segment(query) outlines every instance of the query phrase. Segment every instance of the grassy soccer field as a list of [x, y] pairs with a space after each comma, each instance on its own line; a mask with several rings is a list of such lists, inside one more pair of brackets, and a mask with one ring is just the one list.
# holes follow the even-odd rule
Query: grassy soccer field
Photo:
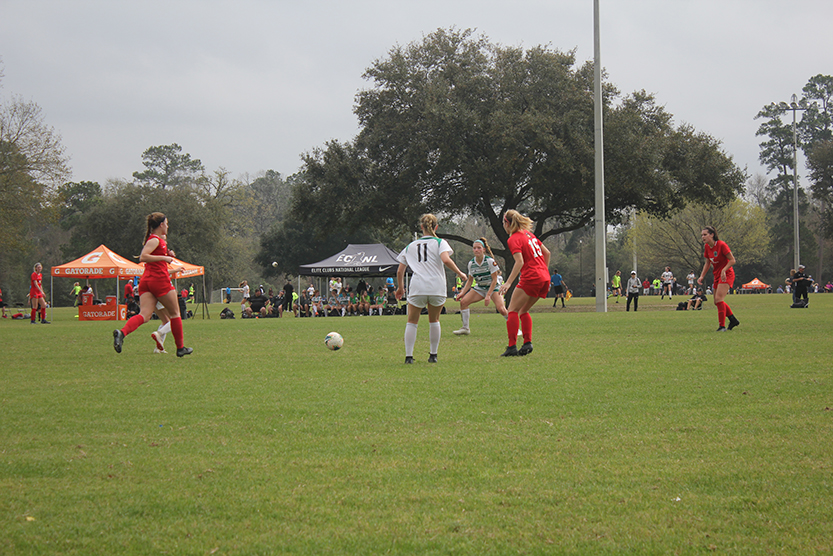
[[[56, 309], [51, 326], [1, 320], [3, 352], [0, 403], [0, 554], [542, 554], [829, 554], [833, 545], [833, 386], [830, 332], [833, 295], [813, 295], [809, 310], [791, 310], [787, 295], [746, 295], [727, 298], [742, 323], [735, 331], [718, 335], [714, 304], [699, 312], [673, 312], [676, 302], [643, 297], [639, 313], [626, 313], [612, 301], [608, 315], [592, 312], [593, 299], [571, 300], [565, 312], [543, 301], [533, 314], [535, 352], [524, 358], [499, 358], [506, 344], [504, 319], [481, 308], [472, 317], [472, 336], [454, 337], [460, 315], [444, 315], [438, 365], [427, 364], [427, 316], [421, 321], [414, 365], [404, 366], [404, 317], [218, 320], [220, 305], [211, 306], [212, 319], [185, 321], [186, 344], [196, 350], [189, 358], [152, 354], [151, 323], [127, 338], [122, 355], [112, 349], [112, 323], [78, 322], [70, 309]], [[343, 334], [346, 347], [336, 353], [325, 349], [322, 338], [332, 329]]]

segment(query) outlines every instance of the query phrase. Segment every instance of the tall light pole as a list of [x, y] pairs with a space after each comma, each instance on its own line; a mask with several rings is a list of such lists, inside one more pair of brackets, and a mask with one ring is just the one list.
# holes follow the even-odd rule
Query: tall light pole
[[581, 289], [583, 286], [583, 240], [579, 239], [580, 247], [580, 279], [579, 286], [576, 290], [576, 293], [580, 296]]
[[599, 20], [599, 0], [594, 0], [594, 111], [595, 133], [594, 138], [595, 160], [595, 207], [594, 211], [595, 241], [595, 275], [596, 297], [596, 312], [607, 312], [606, 286], [607, 282], [606, 267], [606, 230], [605, 207], [604, 177], [603, 134], [603, 102], [602, 95]]
[[794, 148], [794, 189], [793, 193], [794, 209], [794, 261], [793, 268], [798, 269], [800, 262], [799, 222], [799, 206], [798, 195], [799, 185], [797, 171], [797, 138], [796, 115], [796, 111], [803, 111], [809, 109], [805, 100], [797, 101], [797, 96], [793, 93], [790, 104], [781, 101], [779, 107], [784, 110], [791, 110], [793, 114], [793, 120], [792, 124]]

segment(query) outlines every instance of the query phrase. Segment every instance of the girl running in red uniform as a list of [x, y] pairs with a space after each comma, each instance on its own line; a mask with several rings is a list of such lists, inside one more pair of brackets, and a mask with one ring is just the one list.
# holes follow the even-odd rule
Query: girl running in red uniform
[[131, 317], [122, 329], [113, 331], [115, 351], [121, 354], [124, 337], [134, 331], [145, 322], [149, 321], [158, 301], [163, 305], [170, 316], [171, 331], [176, 341], [178, 358], [190, 354], [193, 350], [184, 346], [182, 324], [176, 292], [171, 282], [167, 265], [174, 260], [168, 253], [167, 246], [164, 239], [168, 232], [168, 222], [164, 214], [156, 212], [147, 216], [147, 231], [139, 262], [145, 262], [145, 270], [139, 284], [140, 306], [140, 314]]
[[31, 306], [31, 324], [36, 324], [36, 314], [39, 314], [41, 324], [51, 324], [45, 319], [46, 313], [46, 309], [45, 294], [42, 285], [42, 267], [41, 263], [36, 263], [33, 269], [34, 270], [30, 278], [30, 290], [29, 295]]
[[717, 332], [726, 332], [725, 320], [729, 320], [728, 331], [740, 324], [739, 320], [735, 317], [730, 307], [724, 300], [734, 281], [735, 275], [733, 267], [736, 261], [730, 249], [726, 243], [718, 239], [718, 235], [713, 227], [707, 226], [701, 232], [701, 237], [705, 245], [704, 254], [706, 260], [702, 271], [697, 281], [701, 286], [709, 267], [713, 267], [714, 287], [714, 294], [713, 299], [718, 311], [719, 326]]
[[[514, 258], [514, 265], [505, 283], [501, 285], [499, 292], [503, 296], [520, 273], [520, 280], [512, 295], [508, 310], [507, 329], [509, 344], [502, 356], [510, 356], [527, 355], [533, 351], [532, 339], [532, 320], [528, 310], [539, 300], [546, 297], [550, 288], [550, 278], [549, 271], [550, 251], [531, 233], [532, 221], [515, 210], [510, 210], [503, 216], [503, 228], [510, 236], [507, 241], [507, 245]], [[520, 350], [516, 347], [519, 324], [523, 334], [524, 342]]]

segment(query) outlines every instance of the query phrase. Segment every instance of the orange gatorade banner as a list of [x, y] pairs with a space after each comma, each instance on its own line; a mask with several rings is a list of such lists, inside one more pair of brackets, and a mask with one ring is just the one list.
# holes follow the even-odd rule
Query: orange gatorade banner
[[78, 307], [79, 313], [79, 320], [126, 320], [126, 315], [127, 305], [108, 304], [106, 305], [82, 305]]

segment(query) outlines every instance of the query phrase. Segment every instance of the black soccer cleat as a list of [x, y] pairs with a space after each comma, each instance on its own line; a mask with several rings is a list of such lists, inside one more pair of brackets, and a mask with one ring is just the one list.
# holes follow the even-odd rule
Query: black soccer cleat
[[437, 354], [429, 354], [428, 363], [437, 363]]
[[407, 364], [413, 364], [414, 362], [414, 360], [412, 356], [406, 356], [405, 359], [404, 363]]
[[724, 326], [720, 326], [716, 331], [717, 332], [726, 332], [727, 330], [728, 329]]
[[728, 330], [731, 330], [736, 327], [740, 324], [740, 321], [733, 315], [728, 316], [729, 321]]
[[533, 346], [531, 342], [527, 342], [522, 345], [522, 346], [518, 351], [518, 355], [520, 356], [524, 356], [530, 353], [532, 353], [533, 349]]
[[113, 330], [114, 343], [113, 341], [114, 348], [117, 353], [121, 353], [124, 339], [124, 333], [120, 330]]
[[514, 345], [510, 346], [508, 346], [505, 351], [500, 357], [518, 356], [519, 354], [517, 347]]
[[41, 323], [42, 324], [51, 324], [50, 322], [46, 320], [42, 320]]
[[183, 357], [192, 353], [194, 349], [186, 347], [182, 347], [184, 348], [178, 348], [176, 352], [177, 357]]

